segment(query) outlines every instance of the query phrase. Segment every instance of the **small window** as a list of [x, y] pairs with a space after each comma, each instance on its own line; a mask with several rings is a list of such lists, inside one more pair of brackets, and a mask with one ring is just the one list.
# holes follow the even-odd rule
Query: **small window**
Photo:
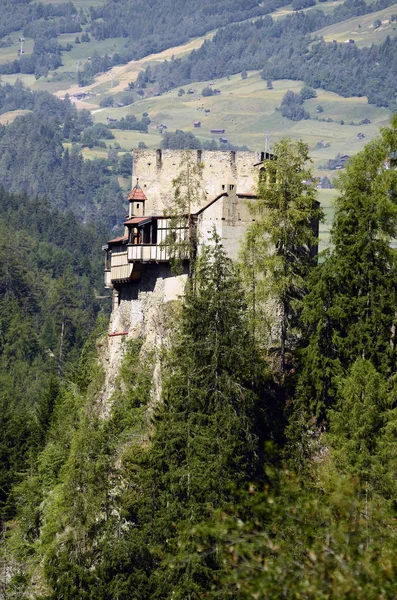
[[138, 202], [137, 207], [138, 210], [140, 206]]
[[234, 184], [231, 184], [229, 187], [229, 188], [231, 191], [234, 190], [234, 186], [235, 188]]
[[222, 185], [222, 190], [225, 190], [225, 185]]

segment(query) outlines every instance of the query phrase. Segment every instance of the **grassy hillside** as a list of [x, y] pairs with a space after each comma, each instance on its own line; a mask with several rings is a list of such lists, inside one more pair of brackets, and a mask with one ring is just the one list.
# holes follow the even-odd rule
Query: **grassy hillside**
[[[76, 102], [77, 107], [91, 109], [95, 122], [107, 123], [107, 117], [119, 118], [132, 114], [140, 118], [146, 111], [152, 120], [148, 132], [113, 130], [115, 140], [105, 140], [106, 148], [83, 148], [85, 158], [107, 157], [108, 150], [115, 145], [125, 152], [143, 142], [149, 147], [161, 146], [162, 137], [157, 130], [157, 124], [166, 123], [169, 132], [178, 129], [194, 133], [202, 142], [214, 139], [218, 142], [219, 137], [210, 133], [210, 128], [223, 128], [229, 142], [237, 146], [246, 146], [254, 150], [264, 149], [265, 133], [269, 135], [270, 145], [284, 136], [305, 140], [309, 145], [315, 171], [319, 175], [333, 176], [337, 173], [318, 169], [338, 153], [351, 155], [362, 149], [365, 143], [377, 135], [379, 128], [387, 124], [390, 117], [389, 109], [368, 105], [366, 97], [344, 98], [334, 93], [318, 89], [317, 98], [305, 101], [304, 107], [311, 115], [312, 119], [294, 122], [282, 117], [278, 109], [287, 90], [299, 92], [304, 84], [300, 81], [280, 80], [273, 82], [273, 89], [269, 90], [257, 71], [249, 71], [245, 80], [239, 74], [214, 80], [214, 86], [222, 91], [220, 95], [203, 98], [200, 91], [209, 83], [201, 80], [182, 87], [186, 93], [190, 87], [197, 93], [178, 96], [177, 88], [156, 97], [150, 86], [144, 91], [147, 97], [129, 106], [112, 108], [101, 108], [100, 104], [105, 96], [113, 96], [117, 105], [129, 82], [135, 82], [138, 75], [148, 67], [186, 55], [201, 46], [215, 35], [215, 30], [187, 42], [113, 68], [96, 76], [92, 84], [82, 88], [77, 85], [77, 72], [82, 71], [96, 53], [102, 56], [122, 52], [127, 38], [111, 38], [98, 41], [92, 35], [89, 42], [75, 44], [76, 33], [67, 33], [57, 36], [61, 45], [72, 44], [72, 50], [62, 52], [63, 65], [45, 77], [36, 78], [29, 74], [2, 75], [2, 81], [12, 83], [19, 78], [32, 89], [41, 90], [45, 89], [61, 97], [66, 93], [72, 94], [86, 90], [94, 94], [88, 99]], [[380, 42], [388, 35], [395, 36], [397, 24], [388, 22], [397, 9], [393, 6], [364, 16], [352, 18], [319, 30], [314, 34], [328, 41], [335, 39], [341, 43], [352, 36], [358, 47]], [[18, 41], [22, 31], [11, 34], [14, 44], [10, 47], [0, 48], [0, 63], [14, 59], [19, 46]], [[343, 4], [342, 0], [328, 1], [304, 10], [312, 11], [318, 8], [329, 15]], [[86, 11], [88, 7], [104, 5], [106, 0], [73, 0], [75, 7]], [[278, 20], [294, 12], [291, 3], [274, 11], [271, 15]], [[332, 212], [332, 191], [324, 190], [322, 194], [328, 217]], [[2, 116], [1, 123], [10, 122], [23, 111], [15, 111]], [[33, 49], [33, 40], [26, 37], [25, 51], [28, 55]], [[370, 119], [370, 124], [358, 125], [364, 119]], [[192, 124], [201, 120], [201, 126], [198, 130]], [[376, 20], [381, 20], [381, 27], [373, 27]], [[322, 106], [323, 112], [317, 113], [318, 104]], [[363, 140], [357, 137], [358, 133], [365, 134]], [[61, 4], [61, 0], [56, 0], [51, 4]], [[324, 230], [327, 237], [327, 224]]]
[[[369, 46], [372, 44], [378, 44], [384, 41], [387, 36], [393, 37], [397, 35], [397, 22], [390, 23], [391, 16], [397, 13], [397, 4], [376, 12], [347, 20], [316, 31], [316, 35], [323, 36], [325, 41], [329, 42], [335, 39], [339, 42], [343, 42], [350, 38], [354, 39], [356, 44], [360, 47]], [[374, 27], [374, 23], [379, 20], [383, 23], [378, 27]]]
[[[140, 132], [113, 130], [117, 141], [128, 151], [141, 140], [149, 146], [158, 146], [161, 142], [161, 137], [155, 126], [164, 122], [170, 131], [177, 129], [193, 132], [201, 141], [220, 138], [210, 133], [210, 128], [224, 128], [227, 139], [234, 145], [247, 145], [250, 149], [259, 150], [263, 148], [265, 139], [264, 134], [269, 133], [271, 143], [286, 135], [294, 139], [303, 138], [309, 145], [316, 169], [339, 152], [343, 154], [351, 154], [360, 150], [364, 144], [378, 133], [380, 127], [389, 123], [390, 110], [369, 105], [365, 98], [345, 98], [323, 90], [317, 90], [317, 98], [306, 101], [305, 106], [312, 116], [333, 119], [330, 123], [313, 120], [293, 122], [282, 117], [280, 112], [276, 110], [287, 90], [299, 92], [304, 84], [288, 80], [274, 81], [274, 90], [268, 90], [258, 72], [250, 72], [245, 80], [238, 75], [216, 81], [215, 86], [222, 91], [220, 95], [203, 98], [200, 93], [206, 83], [197, 82], [188, 87], [196, 90], [196, 94], [186, 94], [181, 97], [173, 90], [160, 96], [143, 99], [128, 107], [99, 109], [93, 111], [94, 121], [105, 123], [108, 116], [118, 119], [129, 114], [140, 116], [147, 111], [152, 121], [149, 127], [149, 135]], [[351, 121], [357, 123], [368, 117], [372, 124], [360, 126], [347, 124]], [[331, 146], [317, 149], [316, 144], [322, 140]], [[90, 103], [99, 103], [101, 95], [90, 99]], [[321, 103], [324, 113], [317, 115], [316, 108]], [[198, 120], [202, 121], [200, 129], [195, 128], [193, 123]], [[360, 141], [356, 135], [362, 131], [366, 138]], [[342, 119], [346, 124], [340, 125]]]

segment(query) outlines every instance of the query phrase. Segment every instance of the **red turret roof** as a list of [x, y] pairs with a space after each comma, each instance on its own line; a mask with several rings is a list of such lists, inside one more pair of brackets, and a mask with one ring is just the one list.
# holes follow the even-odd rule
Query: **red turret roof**
[[133, 200], [138, 201], [136, 200], [143, 201], [147, 200], [147, 199], [144, 193], [140, 187], [138, 182], [132, 190], [128, 198], [129, 201]]

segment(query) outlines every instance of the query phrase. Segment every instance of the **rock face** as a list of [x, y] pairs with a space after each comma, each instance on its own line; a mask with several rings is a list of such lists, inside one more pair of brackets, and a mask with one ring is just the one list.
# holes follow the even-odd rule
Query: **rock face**
[[[110, 336], [103, 342], [102, 353], [102, 361], [105, 373], [105, 379], [102, 390], [99, 395], [100, 411], [103, 417], [108, 416], [111, 406], [110, 399], [115, 390], [121, 362], [125, 352], [128, 339], [140, 338], [144, 340], [142, 348], [142, 353], [154, 351], [157, 356], [166, 342], [169, 326], [169, 305], [183, 295], [185, 284], [187, 280], [187, 271], [180, 275], [172, 273], [168, 264], [149, 264], [145, 268], [139, 281], [123, 284], [118, 291], [114, 290], [114, 303], [109, 328], [109, 334], [129, 332], [127, 335]], [[159, 361], [156, 356], [153, 377], [153, 401], [157, 402], [160, 392]]]

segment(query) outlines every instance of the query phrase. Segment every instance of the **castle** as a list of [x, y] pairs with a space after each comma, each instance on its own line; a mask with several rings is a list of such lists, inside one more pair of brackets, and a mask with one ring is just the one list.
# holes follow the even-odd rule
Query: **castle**
[[[105, 276], [105, 287], [114, 289], [114, 309], [122, 302], [124, 292], [156, 270], [161, 278], [169, 269], [170, 256], [166, 244], [171, 232], [172, 219], [164, 213], [175, 192], [173, 182], [183, 167], [186, 152], [178, 150], [136, 150], [133, 154], [133, 178], [136, 182], [128, 198], [129, 210], [124, 225], [124, 235], [110, 240], [104, 248], [106, 253]], [[274, 159], [271, 154], [262, 152], [204, 151], [189, 151], [191, 161], [199, 163], [201, 167], [201, 181], [202, 193], [196, 205], [190, 207], [189, 215], [182, 215], [177, 234], [179, 239], [186, 239], [189, 222], [194, 228], [200, 245], [206, 243], [215, 228], [228, 255], [233, 259], [237, 258], [239, 246], [247, 226], [252, 220], [248, 205], [255, 197], [257, 174], [265, 159]], [[172, 280], [167, 298], [177, 296], [180, 291], [177, 278], [169, 274], [167, 278]]]
[[[106, 343], [103, 352], [106, 379], [101, 397], [102, 411], [104, 415], [110, 410], [108, 400], [116, 387], [119, 369], [126, 347], [123, 343], [124, 338], [141, 338], [149, 351], [160, 349], [167, 339], [172, 319], [172, 302], [182, 295], [189, 271], [189, 251], [184, 258], [182, 274], [175, 274], [171, 268], [167, 241], [173, 234], [181, 240], [189, 240], [189, 227], [194, 227], [197, 246], [195, 250], [199, 255], [201, 246], [209, 241], [215, 228], [228, 255], [235, 260], [238, 256], [239, 247], [247, 227], [253, 221], [248, 204], [256, 199], [257, 178], [265, 160], [274, 160], [273, 154], [261, 152], [189, 151], [190, 163], [200, 165], [200, 193], [189, 208], [188, 214], [180, 215], [177, 231], [172, 231], [176, 221], [167, 215], [167, 208], [175, 195], [174, 181], [180, 174], [186, 159], [186, 151], [174, 150], [145, 150], [133, 151], [132, 190], [128, 198], [129, 208], [125, 218], [123, 235], [110, 240], [103, 248], [106, 256], [105, 269], [105, 287], [113, 290], [113, 306]], [[160, 360], [155, 360], [152, 395], [155, 399], [160, 397], [161, 378], [159, 374]]]

